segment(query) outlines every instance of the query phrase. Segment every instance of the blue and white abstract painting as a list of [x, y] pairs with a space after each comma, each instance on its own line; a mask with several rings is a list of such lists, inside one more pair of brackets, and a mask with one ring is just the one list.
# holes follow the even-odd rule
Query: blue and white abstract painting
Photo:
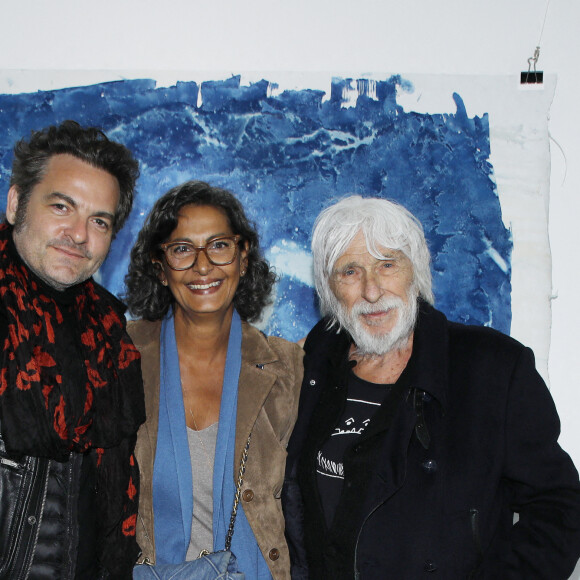
[[131, 247], [150, 207], [168, 189], [190, 179], [200, 179], [228, 189], [237, 195], [258, 227], [266, 258], [274, 265], [279, 276], [274, 303], [261, 327], [267, 332], [295, 340], [304, 336], [319, 317], [312, 282], [310, 243], [311, 227], [320, 210], [349, 193], [394, 199], [405, 206], [422, 221], [432, 254], [436, 304], [452, 320], [474, 324], [489, 325], [509, 334], [511, 319], [511, 234], [504, 225], [491, 164], [488, 114], [470, 117], [460, 94], [453, 94], [457, 112], [436, 114], [406, 112], [397, 102], [398, 92], [414, 90], [409, 82], [397, 75], [381, 80], [334, 78], [329, 94], [315, 89], [280, 90], [268, 79], [245, 86], [237, 76], [222, 81], [180, 82], [172, 87], [159, 88], [154, 80], [127, 80], [35, 93], [0, 95], [0, 191], [5, 201], [9, 181], [13, 144], [32, 130], [69, 119], [101, 127], [110, 137], [126, 144], [141, 162], [137, 201], [126, 226], [114, 242], [110, 254], [97, 279], [117, 295], [121, 295]]

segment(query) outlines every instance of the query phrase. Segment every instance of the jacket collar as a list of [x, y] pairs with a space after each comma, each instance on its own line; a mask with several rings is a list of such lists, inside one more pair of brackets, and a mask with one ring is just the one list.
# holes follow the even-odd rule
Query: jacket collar
[[410, 381], [411, 387], [425, 392], [438, 400], [442, 407], [446, 407], [446, 396], [448, 380], [448, 341], [447, 320], [445, 315], [424, 301], [420, 300], [418, 317], [414, 333], [413, 346], [413, 366]]
[[[242, 322], [242, 363], [239, 382], [236, 436], [236, 457], [240, 457], [243, 449], [260, 410], [276, 381], [277, 375], [268, 369], [279, 360], [276, 352], [270, 347], [264, 335], [258, 330], [247, 322]], [[129, 325], [133, 331], [131, 335], [136, 345], [142, 353], [143, 373], [147, 380], [155, 381], [153, 388], [146, 389], [146, 408], [157, 410], [159, 403], [159, 348], [161, 321], [147, 322], [140, 321]], [[158, 418], [154, 413], [147, 422], [147, 430], [150, 442], [154, 449], [157, 436]]]
[[[442, 406], [446, 407], [446, 395], [448, 379], [448, 341], [447, 320], [445, 315], [423, 300], [419, 298], [419, 311], [414, 332], [412, 357], [409, 363], [412, 367], [409, 378], [409, 384], [411, 388], [423, 391], [437, 399]], [[338, 333], [333, 329], [327, 330], [328, 319], [324, 318], [318, 323], [311, 344], [307, 342], [305, 346], [307, 353], [310, 346], [315, 350], [318, 356], [322, 356], [327, 359], [329, 368], [337, 369], [344, 365], [352, 339], [344, 329]]]

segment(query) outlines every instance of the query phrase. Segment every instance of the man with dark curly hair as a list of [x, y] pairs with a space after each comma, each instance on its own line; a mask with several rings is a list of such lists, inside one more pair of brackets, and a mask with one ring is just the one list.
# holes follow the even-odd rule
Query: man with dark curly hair
[[125, 146], [109, 140], [100, 129], [82, 127], [72, 120], [36, 132], [16, 144], [4, 223], [0, 225], [0, 337], [2, 348], [0, 383], [0, 579], [128, 579], [139, 551], [135, 537], [139, 476], [133, 453], [138, 428], [145, 418], [139, 356], [127, 333], [122, 303], [91, 279], [106, 257], [112, 240], [124, 223], [132, 207], [138, 164]]

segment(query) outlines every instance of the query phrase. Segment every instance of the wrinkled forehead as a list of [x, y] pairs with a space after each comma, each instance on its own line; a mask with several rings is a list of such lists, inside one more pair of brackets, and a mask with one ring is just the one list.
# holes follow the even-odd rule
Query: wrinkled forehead
[[343, 263], [352, 260], [359, 260], [364, 262], [389, 259], [406, 261], [408, 258], [402, 249], [385, 246], [373, 239], [367, 239], [363, 231], [359, 230], [345, 248], [337, 257], [335, 264]]
[[397, 272], [413, 272], [411, 261], [401, 252], [397, 250], [384, 249], [382, 253], [371, 254], [366, 248], [364, 251], [345, 252], [335, 263], [332, 271], [330, 275], [335, 276], [347, 269], [355, 268], [369, 271], [373, 270], [378, 266], [388, 263], [396, 269], [388, 271], [392, 273]]

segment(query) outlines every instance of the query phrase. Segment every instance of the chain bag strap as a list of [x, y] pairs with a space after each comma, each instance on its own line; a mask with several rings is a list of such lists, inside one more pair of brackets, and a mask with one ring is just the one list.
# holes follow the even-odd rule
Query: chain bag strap
[[226, 550], [230, 550], [234, 529], [235, 522], [241, 493], [241, 489], [247, 461], [249, 446], [250, 446], [251, 432], [247, 440], [245, 447], [242, 453], [236, 486], [236, 490], [234, 500], [228, 531], [226, 536], [225, 547]]
[[[239, 503], [248, 454], [249, 447], [250, 445], [251, 433], [250, 433], [241, 457], [236, 486], [231, 516], [225, 543], [225, 550], [229, 551], [231, 548], [231, 543], [232, 541]], [[202, 557], [210, 554], [210, 551], [204, 549], [200, 552], [199, 557]]]
[[210, 552], [204, 549], [200, 553], [198, 559], [175, 565], [154, 566], [147, 562], [142, 565], [137, 565], [133, 570], [133, 579], [138, 580], [169, 580], [179, 578], [197, 578], [207, 580], [245, 580], [245, 574], [238, 571], [236, 558], [230, 550], [239, 503], [250, 443], [251, 434], [249, 434], [240, 462], [232, 511], [228, 530], [226, 536], [225, 549], [217, 552]]

